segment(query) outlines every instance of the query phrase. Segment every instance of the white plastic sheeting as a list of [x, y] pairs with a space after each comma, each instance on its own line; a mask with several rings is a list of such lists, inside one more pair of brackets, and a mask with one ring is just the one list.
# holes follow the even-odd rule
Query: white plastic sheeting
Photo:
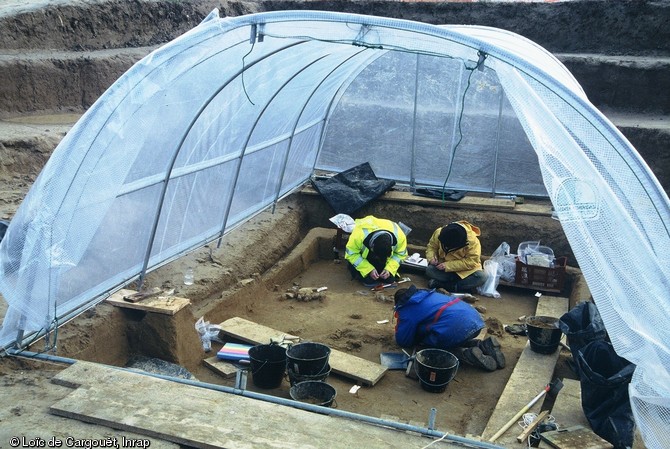
[[649, 449], [670, 447], [666, 425], [670, 420], [670, 303], [670, 269], [665, 260], [670, 251], [669, 199], [635, 149], [588, 101], [577, 82], [555, 58], [535, 44], [509, 32], [483, 27], [430, 25], [391, 19], [325, 12], [277, 12], [222, 19], [215, 10], [201, 25], [143, 59], [124, 75], [95, 103], [58, 146], [9, 226], [0, 248], [0, 290], [10, 305], [0, 333], [0, 346], [8, 346], [28, 335], [38, 335], [102, 299], [105, 295], [151, 270], [222, 235], [305, 182], [316, 168], [343, 170], [368, 161], [379, 176], [407, 183], [492, 192], [549, 195], [619, 355], [638, 365], [630, 390], [635, 417]]

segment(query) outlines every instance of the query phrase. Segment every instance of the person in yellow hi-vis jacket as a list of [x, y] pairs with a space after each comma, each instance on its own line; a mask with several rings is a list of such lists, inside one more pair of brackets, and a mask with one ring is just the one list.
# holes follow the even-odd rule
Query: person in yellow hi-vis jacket
[[481, 232], [479, 228], [466, 221], [457, 221], [436, 229], [429, 241], [426, 250], [426, 257], [428, 264], [425, 275], [429, 278], [428, 288], [443, 288], [450, 292], [468, 292], [482, 285], [487, 279], [481, 263], [481, 245], [479, 239]]
[[360, 219], [356, 219], [354, 228], [346, 244], [345, 258], [352, 277], [361, 281], [369, 288], [383, 283], [396, 281], [400, 264], [407, 256], [407, 239], [405, 234], [398, 224], [390, 220], [378, 218], [370, 215]]

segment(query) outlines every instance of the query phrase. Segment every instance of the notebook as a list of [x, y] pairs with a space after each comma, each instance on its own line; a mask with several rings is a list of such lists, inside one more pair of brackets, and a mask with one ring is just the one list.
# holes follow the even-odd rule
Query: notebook
[[420, 257], [419, 253], [415, 253], [413, 254], [402, 261], [402, 264], [414, 267], [421, 267], [426, 268], [428, 264], [428, 263], [427, 259]]
[[221, 349], [217, 353], [217, 358], [222, 360], [237, 361], [249, 361], [249, 349], [253, 346], [244, 344], [232, 343], [225, 343]]

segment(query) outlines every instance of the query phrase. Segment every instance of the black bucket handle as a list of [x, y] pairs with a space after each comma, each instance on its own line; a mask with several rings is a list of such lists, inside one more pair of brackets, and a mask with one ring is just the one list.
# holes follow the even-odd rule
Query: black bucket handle
[[[280, 363], [275, 361], [271, 362], [268, 360], [264, 360], [261, 366], [256, 370], [250, 370], [252, 375], [257, 373], [261, 371], [265, 366], [266, 364], [271, 363]], [[271, 341], [271, 342], [267, 344], [263, 344], [261, 345], [268, 346], [282, 346], [277, 343]], [[250, 368], [252, 366], [251, 362], [250, 364]], [[284, 360], [284, 363], [286, 363], [286, 360]]]

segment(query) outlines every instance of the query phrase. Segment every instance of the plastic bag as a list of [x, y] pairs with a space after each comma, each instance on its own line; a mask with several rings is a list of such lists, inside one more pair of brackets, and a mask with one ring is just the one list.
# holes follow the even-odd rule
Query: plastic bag
[[582, 406], [585, 415], [595, 433], [609, 442], [617, 449], [624, 449], [629, 448], [633, 445], [635, 423], [629, 396], [629, 387], [636, 365], [617, 355], [611, 343], [602, 339], [589, 342], [582, 349], [578, 351], [575, 360], [579, 368]]
[[546, 267], [553, 267], [555, 258], [553, 250], [549, 247], [540, 245], [540, 241], [527, 241], [520, 244], [517, 253], [519, 260], [525, 264]]
[[517, 250], [517, 254], [521, 262], [526, 263], [526, 255], [537, 249], [540, 245], [540, 241], [525, 241], [520, 243]]
[[496, 298], [500, 298], [501, 296], [497, 290], [497, 287], [499, 283], [498, 266], [498, 262], [491, 259], [484, 261], [483, 267], [486, 274], [487, 278], [483, 285], [477, 288], [479, 294], [485, 296]]
[[209, 322], [204, 320], [204, 317], [200, 317], [195, 324], [195, 328], [199, 335], [202, 343], [203, 348], [205, 352], [211, 352], [211, 342], [212, 340], [220, 342], [219, 337], [219, 333], [222, 328], [218, 325], [213, 325]]
[[576, 305], [574, 308], [562, 315], [559, 321], [559, 326], [567, 338], [570, 349], [575, 360], [577, 357], [577, 352], [589, 343], [596, 340], [605, 340], [608, 338], [606, 329], [603, 321], [594, 302], [590, 301], [583, 301]]
[[354, 230], [355, 223], [354, 219], [348, 215], [344, 214], [337, 214], [329, 219], [332, 223], [345, 232], [350, 234]]
[[493, 253], [490, 259], [498, 262], [498, 267], [497, 272], [499, 279], [508, 282], [515, 282], [516, 272], [516, 255], [510, 254], [510, 245], [506, 242], [502, 242], [499, 246]]

